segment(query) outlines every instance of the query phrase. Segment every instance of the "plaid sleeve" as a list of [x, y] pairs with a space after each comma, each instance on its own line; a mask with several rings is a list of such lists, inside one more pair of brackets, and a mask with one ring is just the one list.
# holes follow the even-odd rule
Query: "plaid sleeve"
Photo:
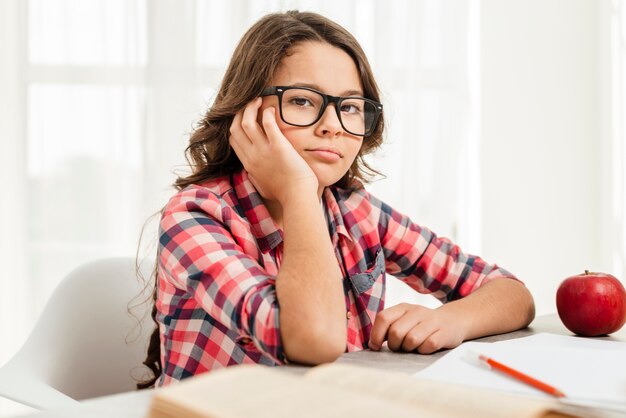
[[369, 201], [380, 209], [378, 227], [381, 241], [386, 258], [387, 272], [399, 278], [420, 293], [430, 293], [443, 302], [449, 301], [465, 297], [483, 284], [497, 278], [509, 278], [517, 280], [511, 273], [495, 264], [489, 264], [477, 256], [464, 253], [459, 247], [446, 238], [438, 237], [431, 231], [412, 222], [407, 216], [403, 215], [384, 203], [370, 196]]
[[209, 194], [203, 199], [196, 195], [180, 197], [177, 202], [170, 202], [163, 213], [160, 226], [159, 259], [160, 269], [173, 285], [189, 294], [204, 311], [226, 328], [239, 334], [239, 340], [252, 342], [256, 348], [280, 363], [285, 363], [285, 357], [279, 331], [278, 304], [275, 289], [275, 277], [270, 277], [257, 260], [257, 254], [252, 254], [257, 248], [244, 233], [244, 228], [233, 220], [233, 209], [221, 203], [219, 196]]

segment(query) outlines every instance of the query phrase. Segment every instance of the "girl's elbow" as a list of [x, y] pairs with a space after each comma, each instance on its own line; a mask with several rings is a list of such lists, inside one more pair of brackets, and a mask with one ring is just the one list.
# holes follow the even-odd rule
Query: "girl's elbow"
[[527, 308], [527, 316], [525, 326], [528, 326], [534, 320], [536, 313], [535, 303], [531, 293], [527, 290], [527, 296], [526, 300]]
[[311, 351], [310, 356], [310, 361], [311, 365], [318, 365], [326, 363], [331, 363], [337, 360], [345, 351], [345, 340], [342, 345], [325, 343], [327, 344], [322, 344], [318, 347]]
[[330, 332], [323, 330], [318, 331], [310, 330], [308, 332], [293, 336], [284, 341], [285, 347], [285, 353], [290, 361], [313, 366], [325, 363], [335, 362], [345, 351], [346, 347], [346, 329], [342, 331]]
[[522, 328], [527, 326], [534, 320], [535, 316], [535, 306], [534, 299], [531, 293], [525, 285], [519, 282], [515, 282], [515, 287], [517, 291], [517, 295], [514, 300], [517, 300], [518, 312], [520, 312], [520, 324]]

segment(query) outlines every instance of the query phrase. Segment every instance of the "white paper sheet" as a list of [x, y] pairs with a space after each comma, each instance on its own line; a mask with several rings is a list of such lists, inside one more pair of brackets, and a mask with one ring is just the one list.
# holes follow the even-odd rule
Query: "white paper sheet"
[[487, 355], [498, 361], [562, 390], [570, 399], [610, 405], [626, 408], [626, 343], [596, 340], [543, 333], [529, 337], [492, 343], [467, 342], [456, 348], [425, 369], [415, 374], [416, 377], [457, 383], [539, 397], [549, 397], [549, 395], [496, 371], [485, 368], [464, 359], [466, 351], [470, 350]]

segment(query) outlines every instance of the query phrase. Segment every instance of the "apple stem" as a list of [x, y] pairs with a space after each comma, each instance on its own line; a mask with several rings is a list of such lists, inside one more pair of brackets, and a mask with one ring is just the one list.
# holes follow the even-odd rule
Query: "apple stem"
[[585, 275], [588, 275], [589, 273], [589, 271], [587, 270], [585, 270]]

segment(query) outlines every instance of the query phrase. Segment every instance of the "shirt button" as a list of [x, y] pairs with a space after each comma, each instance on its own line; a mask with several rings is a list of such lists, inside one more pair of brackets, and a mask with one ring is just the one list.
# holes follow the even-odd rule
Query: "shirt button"
[[247, 337], [241, 337], [238, 342], [239, 344], [246, 345], [252, 342], [251, 338]]
[[352, 318], [352, 314], [349, 310], [346, 315], [346, 317], [348, 320]]

